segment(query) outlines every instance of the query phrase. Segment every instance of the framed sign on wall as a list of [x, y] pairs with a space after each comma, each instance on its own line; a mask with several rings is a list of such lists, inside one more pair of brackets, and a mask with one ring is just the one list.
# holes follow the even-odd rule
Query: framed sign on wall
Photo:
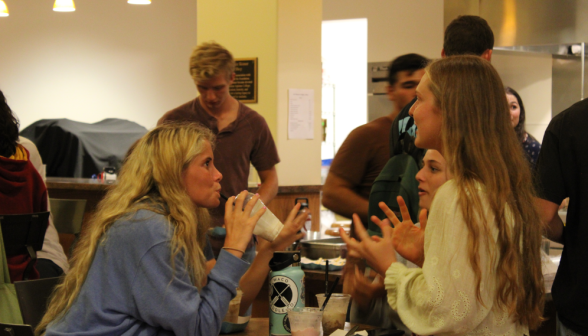
[[231, 96], [243, 103], [257, 103], [258, 98], [257, 95], [257, 91], [258, 84], [257, 68], [258, 58], [243, 58], [241, 59], [235, 59], [235, 80], [229, 89]]

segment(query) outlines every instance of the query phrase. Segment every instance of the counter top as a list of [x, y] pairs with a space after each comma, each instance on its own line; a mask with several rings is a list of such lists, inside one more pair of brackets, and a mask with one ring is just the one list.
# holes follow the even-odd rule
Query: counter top
[[[118, 183], [118, 180], [105, 180], [82, 178], [47, 177], [46, 182], [48, 189], [59, 189], [82, 190], [106, 191], [110, 186]], [[296, 186], [279, 186], [278, 190], [278, 194], [314, 193], [319, 193], [322, 189], [322, 185], [300, 185]], [[248, 188], [249, 191], [257, 191], [257, 186], [252, 188]]]
[[239, 335], [246, 336], [269, 335], [269, 318], [251, 318], [245, 330], [241, 332], [233, 334], [231, 334], [236, 336]]
[[111, 185], [117, 184], [117, 180], [105, 180], [82, 178], [73, 178], [51, 177], [46, 177], [46, 184], [48, 189], [59, 189], [82, 190], [89, 190], [104, 191], [108, 189]]
[[[320, 193], [322, 190], [322, 185], [296, 185], [294, 186], [279, 186], [278, 189], [278, 194], [287, 194], [308, 193]], [[251, 188], [251, 187], [247, 190], [254, 192], [252, 191], [257, 191], [258, 187]]]
[[[317, 270], [301, 269], [304, 271], [306, 280], [317, 280], [324, 281], [326, 271], [322, 270]], [[331, 283], [335, 281], [337, 277], [341, 277], [339, 284], [343, 284], [342, 271], [329, 271], [329, 274], [328, 279]]]

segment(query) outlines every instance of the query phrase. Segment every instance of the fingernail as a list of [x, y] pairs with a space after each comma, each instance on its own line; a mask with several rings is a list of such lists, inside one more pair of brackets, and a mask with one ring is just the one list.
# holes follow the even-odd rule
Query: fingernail
[[257, 196], [259, 196], [259, 193], [254, 194]]
[[266, 205], [265, 207], [264, 205], [263, 209], [267, 209]]

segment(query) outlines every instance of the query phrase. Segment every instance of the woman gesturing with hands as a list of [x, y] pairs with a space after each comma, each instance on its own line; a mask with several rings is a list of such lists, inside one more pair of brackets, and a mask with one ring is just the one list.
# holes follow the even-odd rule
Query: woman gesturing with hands
[[[420, 223], [409, 225], [397, 224], [392, 234], [392, 243], [395, 248], [397, 261], [406, 265], [410, 268], [414, 267], [421, 267], [424, 260], [424, 226], [426, 226], [426, 216], [437, 190], [450, 178], [445, 159], [438, 151], [429, 149], [423, 158], [423, 166], [415, 176], [418, 182], [419, 202], [423, 224], [423, 230], [420, 229]], [[350, 294], [353, 299], [350, 316], [351, 322], [379, 326], [387, 328], [392, 326], [410, 333], [399, 317], [397, 312], [392, 310], [387, 301], [387, 293], [385, 289], [383, 277], [374, 271], [367, 274], [360, 272], [356, 262], [352, 258], [348, 258], [344, 270], [344, 277], [343, 292]], [[413, 245], [419, 248], [413, 249], [416, 253], [411, 253], [403, 247]], [[391, 219], [385, 219], [384, 224], [389, 223]], [[405, 204], [400, 198], [398, 204]], [[383, 204], [384, 215], [387, 210]], [[407, 263], [407, 257], [410, 259], [411, 263]], [[426, 214], [421, 211], [427, 210]]]
[[[393, 212], [385, 203], [381, 202], [379, 205], [389, 219], [381, 220], [372, 215], [372, 221], [380, 227], [382, 231], [382, 238], [376, 236], [370, 237], [358, 216], [353, 216], [355, 231], [360, 241], [350, 237], [340, 228], [341, 237], [348, 246], [350, 256], [362, 258], [380, 274], [385, 276], [385, 273], [392, 263], [397, 261], [395, 251], [408, 260], [421, 267], [424, 261], [424, 232], [426, 225], [427, 217], [425, 208], [421, 211], [419, 219], [421, 224], [421, 229], [412, 223], [408, 209], [403, 199], [399, 196], [398, 201], [403, 219], [407, 217], [407, 220], [400, 221]], [[393, 222], [394, 228], [389, 224]]]
[[[407, 207], [402, 197], [398, 195], [397, 200], [401, 210], [402, 221], [400, 221], [392, 210], [388, 208], [386, 204], [382, 202], [379, 205], [393, 225], [392, 232], [392, 243], [396, 251], [402, 256], [416, 265], [422, 268], [424, 261], [424, 236], [427, 223], [427, 209], [422, 209], [419, 214], [419, 219], [420, 227], [415, 225], [412, 221]], [[383, 221], [380, 225], [389, 225], [389, 222]], [[379, 220], [376, 216], [375, 220], [376, 224]]]
[[[413, 228], [411, 221], [401, 221], [385, 208], [388, 220], [374, 222], [382, 228], [382, 239], [369, 236], [359, 221], [354, 218], [359, 241], [344, 237], [352, 254], [360, 255], [379, 273], [385, 276], [384, 283], [390, 307], [397, 311], [403, 323], [413, 332], [420, 335], [489, 334], [529, 335], [529, 329], [538, 327], [542, 319], [544, 289], [540, 261], [541, 221], [534, 203], [534, 193], [531, 173], [510, 122], [508, 106], [499, 75], [489, 62], [475, 56], [452, 56], [431, 63], [416, 90], [417, 100], [410, 110], [417, 128], [415, 143], [417, 147], [437, 150], [445, 159], [452, 177], [437, 190], [428, 217], [422, 212], [419, 219], [426, 230]], [[423, 267], [411, 269], [395, 261], [395, 247], [399, 253]], [[409, 219], [403, 208], [401, 217]]]

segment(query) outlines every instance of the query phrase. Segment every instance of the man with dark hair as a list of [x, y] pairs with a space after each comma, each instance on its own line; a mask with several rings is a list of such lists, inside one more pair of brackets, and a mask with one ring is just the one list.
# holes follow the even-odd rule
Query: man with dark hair
[[[588, 154], [588, 134], [585, 126], [588, 122], [588, 99], [584, 99], [560, 113], [551, 120], [544, 136], [536, 167], [536, 174], [538, 182], [539, 205], [546, 227], [546, 237], [564, 245], [563, 251], [552, 289], [553, 300], [557, 314], [557, 335], [588, 335], [588, 286], [588, 233]], [[569, 196], [569, 204], [565, 224], [558, 214], [559, 205]]]
[[416, 88], [424, 74], [424, 68], [429, 60], [419, 54], [406, 54], [395, 59], [390, 63], [389, 78], [389, 83], [387, 87], [387, 95], [393, 103], [393, 109], [389, 115], [372, 121], [353, 130], [342, 144], [333, 161], [323, 188], [323, 205], [338, 214], [351, 218], [352, 213], [357, 213], [363, 220], [367, 220], [369, 192], [374, 181], [388, 160], [390, 150], [387, 145], [390, 134], [390, 128], [394, 119], [406, 104], [414, 98]]
[[416, 87], [424, 73], [424, 68], [428, 62], [427, 58], [414, 53], [403, 55], [398, 57], [391, 62], [389, 68], [387, 91], [388, 98], [393, 104], [393, 110], [390, 116], [395, 119], [399, 112], [414, 98]]
[[[441, 52], [441, 56], [444, 57], [455, 55], [476, 55], [489, 61], [491, 60], [492, 50], [494, 43], [494, 36], [492, 31], [486, 20], [478, 16], [465, 15], [457, 17], [447, 27], [444, 34], [444, 43]], [[420, 164], [424, 155], [425, 150], [414, 147], [414, 139], [416, 135], [416, 126], [409, 112], [416, 99], [414, 99], [404, 107], [398, 116], [393, 122], [390, 139], [390, 157], [404, 152], [412, 155], [416, 162]]]
[[442, 56], [465, 55], [469, 54], [476, 55], [489, 60], [494, 43], [494, 37], [491, 29], [486, 20], [478, 16], [464, 15], [466, 16], [460, 16], [451, 22], [445, 30]]

